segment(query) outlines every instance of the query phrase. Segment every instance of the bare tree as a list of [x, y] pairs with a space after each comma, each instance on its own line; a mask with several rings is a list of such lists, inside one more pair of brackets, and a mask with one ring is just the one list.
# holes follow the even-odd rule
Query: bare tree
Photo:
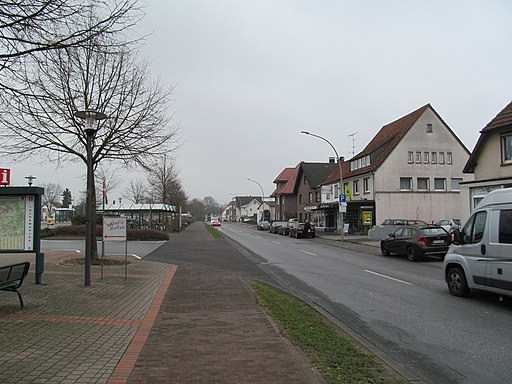
[[59, 201], [63, 192], [62, 188], [60, 184], [54, 183], [46, 183], [41, 185], [44, 189], [44, 193], [42, 197], [42, 205], [47, 208], [48, 213], [52, 213], [52, 208], [56, 208], [56, 205]]
[[[102, 35], [118, 33], [135, 24], [142, 17], [137, 0], [106, 1], [102, 0], [5, 0], [1, 2], [0, 21], [0, 74], [5, 69], [13, 69], [14, 64], [19, 63], [20, 59], [43, 51], [81, 46], [90, 40]], [[92, 22], [90, 17], [91, 13], [103, 15]]]
[[164, 153], [152, 166], [147, 169], [148, 177], [148, 182], [150, 186], [152, 197], [156, 200], [164, 204], [181, 205], [186, 201], [186, 196], [182, 188], [177, 169], [174, 162], [170, 156]]
[[144, 203], [147, 197], [147, 193], [148, 189], [143, 180], [141, 179], [131, 180], [129, 186], [125, 192], [124, 197], [136, 204]]
[[[178, 127], [172, 121], [172, 115], [167, 114], [171, 101], [172, 87], [164, 87], [158, 80], [150, 81], [147, 64], [137, 60], [137, 51], [132, 50], [130, 45], [112, 51], [104, 50], [108, 45], [104, 40], [95, 45], [91, 43], [86, 49], [65, 48], [46, 52], [38, 57], [34, 68], [26, 68], [15, 75], [16, 84], [24, 84], [14, 91], [10, 89], [0, 94], [1, 105], [6, 109], [2, 111], [0, 138], [3, 144], [0, 155], [28, 157], [35, 154], [43, 155], [47, 160], [59, 163], [66, 161], [81, 161], [87, 165], [87, 140], [84, 121], [75, 116], [75, 111], [93, 109], [105, 113], [109, 118], [96, 123], [93, 141], [92, 162], [94, 171], [102, 161], [109, 160], [128, 166], [148, 166], [153, 159], [174, 150], [178, 139]], [[94, 189], [91, 193], [91, 206], [96, 207], [96, 195]], [[93, 259], [98, 255], [93, 247]], [[95, 211], [92, 218], [95, 223]]]

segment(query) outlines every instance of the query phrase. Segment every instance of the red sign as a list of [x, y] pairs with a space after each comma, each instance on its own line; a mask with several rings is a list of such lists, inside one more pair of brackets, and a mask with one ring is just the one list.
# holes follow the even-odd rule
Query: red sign
[[10, 169], [4, 168], [0, 168], [0, 186], [10, 185]]

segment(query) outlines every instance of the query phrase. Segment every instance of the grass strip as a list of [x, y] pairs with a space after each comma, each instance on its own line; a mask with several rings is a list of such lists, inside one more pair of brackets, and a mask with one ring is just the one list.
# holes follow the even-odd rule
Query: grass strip
[[222, 235], [220, 231], [219, 231], [215, 228], [210, 225], [206, 224], [205, 225], [205, 226], [210, 234], [211, 234], [213, 238], [218, 239], [222, 237]]
[[275, 287], [259, 281], [252, 281], [251, 284], [257, 295], [260, 303], [266, 308], [277, 323], [284, 334], [307, 355], [313, 365], [323, 376], [327, 383], [355, 383], [404, 384], [408, 381], [389, 369], [372, 354], [364, 349], [338, 327], [309, 305], [297, 298]]

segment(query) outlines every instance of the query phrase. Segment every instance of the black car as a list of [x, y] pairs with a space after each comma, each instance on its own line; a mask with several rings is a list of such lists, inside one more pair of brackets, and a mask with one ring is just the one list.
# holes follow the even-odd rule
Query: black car
[[430, 226], [404, 226], [400, 227], [390, 234], [380, 242], [382, 255], [387, 256], [391, 254], [395, 254], [406, 255], [410, 261], [414, 261], [424, 256], [437, 256], [444, 258], [451, 243], [451, 237], [444, 228], [432, 225]]
[[267, 221], [260, 221], [257, 225], [257, 229], [260, 230], [269, 230], [270, 226], [270, 223]]
[[270, 225], [269, 232], [273, 234], [278, 234], [278, 231], [281, 226], [286, 225], [286, 223], [285, 222], [275, 221]]
[[298, 223], [296, 226], [291, 228], [289, 232], [289, 236], [297, 238], [302, 237], [306, 237], [304, 238], [310, 237], [315, 238], [315, 229], [314, 225], [310, 224], [309, 229], [306, 233], [305, 227], [305, 223]]

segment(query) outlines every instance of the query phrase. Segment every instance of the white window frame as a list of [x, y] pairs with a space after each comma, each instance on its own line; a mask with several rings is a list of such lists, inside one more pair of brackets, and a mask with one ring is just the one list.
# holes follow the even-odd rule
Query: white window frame
[[431, 164], [436, 164], [437, 162], [437, 152], [431, 152]]
[[364, 178], [363, 181], [363, 192], [367, 194], [368, 193], [370, 193], [370, 179], [368, 178]]
[[432, 124], [428, 123], [427, 126], [427, 131], [425, 132], [429, 133], [433, 133], [433, 128]]
[[[434, 190], [437, 191], [446, 191], [446, 178], [434, 178]], [[442, 182], [442, 186], [440, 187], [437, 186], [438, 182]]]
[[444, 152], [439, 152], [438, 157], [438, 162], [439, 164], [443, 164], [445, 163]]
[[505, 134], [501, 136], [501, 152], [502, 164], [512, 164], [512, 133], [508, 133], [510, 134]]
[[416, 151], [416, 163], [421, 163], [422, 158], [422, 154], [421, 151]]
[[[400, 183], [399, 188], [400, 186], [400, 191], [412, 191], [412, 177], [400, 177]], [[408, 188], [404, 188], [402, 187], [406, 187], [405, 184], [408, 184]]]
[[452, 165], [453, 163], [453, 159], [452, 152], [446, 152], [446, 164]]
[[426, 150], [423, 154], [423, 163], [428, 164], [429, 162], [429, 152], [427, 151]]
[[413, 164], [414, 162], [414, 152], [412, 151], [408, 151], [408, 162], [409, 164]]
[[[430, 189], [430, 179], [426, 177], [418, 177], [417, 180], [417, 190], [420, 191], [429, 191]], [[420, 181], [425, 181], [426, 183], [426, 188], [422, 188], [420, 185]]]
[[352, 189], [352, 193], [355, 195], [359, 195], [359, 180], [354, 180], [353, 183]]

